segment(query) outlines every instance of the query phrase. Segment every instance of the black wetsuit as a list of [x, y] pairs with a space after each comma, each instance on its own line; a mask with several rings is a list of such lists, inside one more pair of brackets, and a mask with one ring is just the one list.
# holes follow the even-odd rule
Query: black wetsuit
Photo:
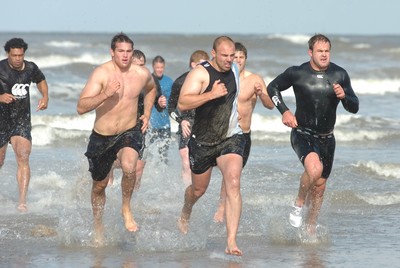
[[44, 75], [35, 63], [27, 61], [23, 61], [25, 66], [23, 70], [15, 70], [10, 67], [7, 59], [5, 59], [0, 61], [0, 94], [10, 93], [17, 99], [9, 104], [4, 103], [0, 103], [0, 147], [7, 143], [12, 136], [21, 136], [31, 140], [31, 120], [30, 97], [30, 86], [32, 82], [37, 84], [46, 79]]
[[[283, 73], [276, 77], [268, 86], [268, 93], [277, 108], [281, 114], [288, 110], [281, 96], [281, 92], [293, 86], [296, 102], [296, 110], [295, 115], [298, 125], [297, 129], [293, 129], [291, 135], [292, 146], [303, 163], [307, 154], [312, 151], [319, 154], [324, 166], [323, 177], [328, 178], [332, 167], [335, 147], [335, 139], [333, 133], [336, 120], [336, 113], [339, 102], [341, 102], [343, 106], [348, 112], [357, 113], [359, 108], [359, 101], [352, 88], [349, 76], [345, 70], [332, 62], [326, 71], [316, 71], [312, 69], [310, 62], [306, 62], [299, 66], [294, 66], [289, 68]], [[341, 100], [337, 98], [333, 88], [333, 83], [339, 83], [345, 91], [345, 98]]]
[[194, 109], [186, 111], [181, 113], [177, 108], [177, 104], [182, 86], [189, 72], [185, 72], [185, 73], [178, 77], [174, 82], [172, 86], [171, 93], [170, 97], [168, 101], [168, 112], [171, 118], [179, 124], [177, 133], [180, 137], [179, 146], [179, 150], [187, 146], [188, 140], [190, 138], [184, 138], [182, 134], [182, 129], [181, 122], [184, 120], [190, 121], [189, 122], [192, 127], [194, 120], [195, 111]]

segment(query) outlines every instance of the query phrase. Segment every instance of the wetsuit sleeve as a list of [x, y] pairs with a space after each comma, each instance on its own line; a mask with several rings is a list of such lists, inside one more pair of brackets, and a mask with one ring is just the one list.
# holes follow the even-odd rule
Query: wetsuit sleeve
[[267, 88], [268, 93], [272, 101], [279, 111], [282, 114], [288, 110], [290, 110], [289, 109], [284, 102], [282, 97], [281, 92], [287, 89], [292, 86], [292, 79], [291, 75], [292, 71], [292, 67], [290, 68], [289, 68], [283, 73], [277, 76], [274, 80], [270, 82]]
[[32, 64], [33, 74], [32, 81], [37, 84], [44, 80], [45, 80], [45, 75], [43, 73], [35, 63], [31, 62], [30, 63]]
[[175, 80], [175, 81], [172, 86], [171, 90], [171, 94], [169, 99], [168, 102], [168, 113], [172, 119], [178, 122], [179, 123], [182, 121], [177, 113], [176, 109], [179, 97], [180, 91], [182, 85], [180, 84], [178, 80]]
[[351, 113], [357, 113], [359, 109], [359, 101], [358, 97], [355, 94], [353, 89], [352, 88], [349, 75], [348, 75], [346, 71], [345, 74], [344, 81], [342, 86], [345, 92], [345, 98], [341, 100], [342, 104], [346, 111], [347, 111]]
[[158, 100], [161, 95], [162, 95], [161, 86], [158, 80], [158, 78], [153, 75], [153, 78], [156, 85], [157, 93], [155, 100], [154, 105], [157, 111], [160, 112], [164, 110], [164, 108], [163, 108], [158, 104]]

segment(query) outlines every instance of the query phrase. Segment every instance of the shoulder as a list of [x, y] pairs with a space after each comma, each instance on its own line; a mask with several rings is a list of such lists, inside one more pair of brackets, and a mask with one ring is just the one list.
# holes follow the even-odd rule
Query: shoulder
[[330, 62], [329, 66], [329, 70], [337, 71], [346, 72], [346, 70], [342, 67], [332, 62]]
[[188, 75], [189, 71], [186, 72], [182, 74], [177, 78], [175, 79], [174, 84], [183, 84], [184, 80], [185, 80], [187, 75]]

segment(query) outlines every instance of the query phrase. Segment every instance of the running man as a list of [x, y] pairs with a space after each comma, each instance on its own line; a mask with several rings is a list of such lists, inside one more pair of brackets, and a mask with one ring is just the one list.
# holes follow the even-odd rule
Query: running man
[[[134, 187], [134, 191], [136, 191], [140, 188], [141, 180], [144, 169], [146, 163], [145, 158], [145, 135], [143, 135], [143, 143], [144, 145], [140, 151], [139, 156], [136, 167], [136, 182]], [[140, 50], [134, 48], [132, 63], [141, 66], [145, 66], [146, 62], [146, 57], [144, 53]], [[157, 87], [157, 95], [156, 100], [154, 106], [158, 111], [162, 111], [166, 107], [165, 103], [163, 106], [164, 99], [163, 101], [162, 98], [161, 87]], [[114, 175], [113, 173], [115, 168], [121, 168], [121, 165], [118, 159], [116, 159], [109, 173], [108, 185], [112, 185], [114, 180]], [[144, 113], [144, 95], [143, 90], [139, 96], [138, 105], [138, 120]], [[156, 85], [158, 83], [155, 79]]]
[[205, 192], [209, 184], [213, 167], [218, 166], [221, 171], [226, 187], [226, 212], [227, 244], [225, 253], [235, 255], [243, 255], [237, 245], [236, 238], [241, 215], [242, 203], [240, 188], [240, 179], [243, 162], [242, 158], [244, 151], [245, 141], [238, 123], [237, 102], [239, 77], [236, 68], [233, 62], [235, 54], [235, 45], [231, 38], [224, 36], [220, 36], [213, 42], [212, 60], [203, 62], [190, 71], [182, 87], [178, 103], [178, 110], [183, 111], [195, 109], [195, 117], [190, 139], [188, 144], [189, 150], [190, 166], [192, 173], [192, 184], [186, 188], [184, 203], [178, 225], [181, 232], [185, 234], [188, 232], [190, 216], [194, 205]]
[[[102, 245], [104, 237], [104, 227], [102, 218], [106, 201], [106, 194], [105, 190], [108, 184], [108, 174], [116, 158], [120, 161], [123, 173], [121, 181], [122, 195], [122, 214], [126, 229], [131, 232], [137, 231], [138, 226], [133, 217], [130, 204], [133, 191], [136, 181], [136, 166], [140, 151], [144, 145], [142, 136], [146, 130], [156, 95], [155, 84], [150, 72], [147, 68], [132, 64], [133, 42], [129, 37], [121, 33], [114, 36], [111, 43], [111, 60], [97, 67], [91, 75], [81, 94], [77, 106], [77, 110], [80, 115], [95, 110], [96, 115], [93, 129], [85, 155], [87, 156], [93, 181], [91, 197], [94, 219], [95, 243]], [[144, 114], [138, 119], [138, 101], [141, 90], [145, 90], [144, 105]]]
[[[174, 120], [179, 124], [177, 133], [179, 138], [179, 151], [181, 159], [182, 165], [182, 170], [181, 174], [185, 187], [189, 186], [191, 183], [191, 174], [189, 162], [189, 152], [187, 144], [188, 144], [195, 113], [194, 109], [182, 113], [177, 109], [177, 105], [181, 89], [187, 75], [188, 75], [189, 71], [187, 71], [175, 80], [172, 86], [171, 94], [168, 103], [168, 112], [173, 120]], [[200, 63], [204, 61], [209, 60], [209, 56], [206, 51], [200, 50], [196, 50], [191, 54], [189, 62], [189, 68], [192, 69], [196, 67]]]
[[42, 72], [35, 63], [28, 61], [24, 59], [28, 46], [22, 38], [13, 38], [6, 42], [4, 48], [7, 54], [7, 59], [0, 61], [0, 169], [4, 164], [8, 143], [10, 143], [14, 151], [17, 164], [17, 173], [16, 177], [19, 191], [19, 202], [17, 209], [21, 212], [27, 212], [26, 200], [31, 173], [29, 159], [32, 147], [32, 141], [31, 132], [32, 128], [31, 123], [30, 88], [32, 82], [36, 84], [39, 91], [42, 96], [39, 100], [36, 111], [47, 109], [48, 103], [48, 85]]
[[[306, 62], [299, 66], [292, 66], [276, 77], [268, 86], [268, 92], [277, 108], [282, 115], [282, 123], [291, 128], [291, 144], [299, 159], [305, 168], [300, 180], [300, 184], [298, 194], [289, 217], [290, 224], [295, 227], [301, 227], [303, 220], [303, 208], [305, 204], [309, 205], [308, 213], [304, 221], [310, 234], [315, 234], [317, 220], [322, 204], [327, 180], [331, 172], [334, 158], [335, 148], [334, 125], [335, 127], [337, 107], [340, 101], [345, 109], [351, 113], [357, 113], [359, 108], [359, 101], [351, 86], [350, 78], [346, 70], [330, 61], [331, 43], [327, 37], [321, 34], [316, 34], [308, 40], [310, 61]], [[281, 92], [293, 86], [296, 102], [295, 116], [284, 103]]]
[[[251, 146], [251, 123], [253, 111], [257, 102], [257, 98], [259, 98], [266, 109], [273, 109], [274, 105], [268, 95], [263, 78], [256, 74], [246, 70], [247, 56], [247, 49], [241, 42], [235, 42], [235, 61], [239, 68], [240, 76], [240, 92], [238, 98], [238, 110], [240, 117], [239, 123], [246, 141], [245, 153], [243, 157], [243, 168], [244, 168], [249, 157]], [[214, 221], [219, 222], [223, 222], [224, 220], [226, 194], [224, 181], [222, 181], [221, 186], [220, 201], [216, 212], [214, 216]]]

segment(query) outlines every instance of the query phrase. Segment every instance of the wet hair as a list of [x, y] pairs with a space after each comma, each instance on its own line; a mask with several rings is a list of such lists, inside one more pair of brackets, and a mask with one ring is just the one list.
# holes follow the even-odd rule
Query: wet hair
[[28, 49], [28, 44], [21, 38], [13, 38], [11, 39], [5, 43], [4, 48], [7, 53], [9, 53], [11, 48], [21, 48], [25, 51], [24, 52]]
[[197, 63], [198, 62], [202, 59], [207, 60], [209, 60], [209, 56], [206, 51], [200, 50], [196, 50], [191, 54], [189, 64], [189, 68], [191, 67], [191, 63], [193, 62]]
[[217, 37], [214, 41], [213, 46], [213, 50], [217, 51], [216, 50], [216, 49], [221, 43], [225, 41], [229, 41], [233, 43], [234, 45], [234, 42], [230, 37], [226, 36], [221, 36]]
[[159, 55], [158, 55], [153, 59], [152, 64], [154, 67], [155, 63], [161, 63], [165, 64], [165, 61], [163, 57]]
[[145, 65], [146, 63], [146, 57], [144, 53], [140, 50], [136, 49], [134, 49], [133, 54], [133, 58], [139, 59], [139, 60], [143, 58], [144, 62]]
[[120, 43], [124, 42], [129, 43], [132, 45], [132, 49], [134, 45], [134, 42], [125, 34], [121, 32], [113, 37], [111, 43], [111, 49], [114, 51], [116, 47], [116, 43]]
[[239, 42], [235, 42], [235, 50], [238, 51], [243, 52], [245, 56], [245, 59], [247, 59], [247, 50], [245, 46], [241, 43]]
[[314, 47], [314, 45], [318, 42], [330, 43], [329, 44], [330, 49], [331, 47], [331, 40], [330, 42], [329, 38], [322, 34], [316, 34], [310, 38], [308, 42], [309, 49], [312, 51]]

